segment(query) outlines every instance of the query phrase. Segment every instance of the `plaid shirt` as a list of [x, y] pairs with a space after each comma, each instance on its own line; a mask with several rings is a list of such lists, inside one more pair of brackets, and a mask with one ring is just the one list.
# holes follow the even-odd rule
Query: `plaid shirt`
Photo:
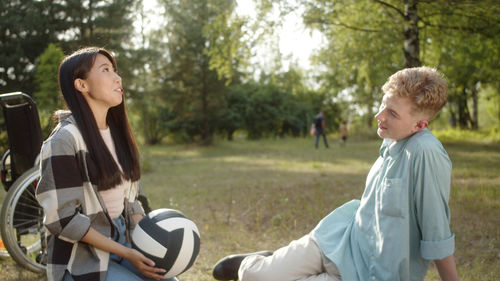
[[[70, 273], [75, 281], [84, 280], [105, 280], [109, 261], [109, 253], [96, 248], [86, 243], [80, 241], [91, 227], [107, 237], [112, 237], [116, 229], [106, 210], [105, 205], [97, 189], [95, 173], [96, 167], [90, 156], [82, 136], [72, 116], [68, 116], [62, 120], [43, 144], [41, 151], [41, 176], [36, 192], [36, 196], [45, 213], [45, 226], [48, 231], [47, 243], [48, 253], [47, 275], [49, 280], [62, 280], [66, 270]], [[137, 200], [139, 186], [137, 182], [133, 182], [126, 193], [124, 214], [129, 229], [133, 229], [131, 214], [144, 214], [142, 207]]]

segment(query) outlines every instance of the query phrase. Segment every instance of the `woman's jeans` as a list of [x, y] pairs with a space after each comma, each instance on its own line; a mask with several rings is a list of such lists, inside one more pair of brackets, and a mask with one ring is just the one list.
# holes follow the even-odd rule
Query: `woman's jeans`
[[[145, 277], [131, 264], [127, 260], [123, 259], [116, 255], [111, 253], [106, 278], [107, 281], [151, 281], [155, 279]], [[126, 242], [125, 235], [126, 226], [123, 216], [113, 219], [113, 221], [118, 228], [119, 238], [117, 242], [128, 247], [132, 246]], [[74, 281], [67, 271], [63, 280], [66, 281]], [[178, 279], [174, 277], [175, 278], [164, 279], [160, 279], [166, 281], [178, 281]], [[114, 239], [116, 240], [118, 234], [115, 233]]]

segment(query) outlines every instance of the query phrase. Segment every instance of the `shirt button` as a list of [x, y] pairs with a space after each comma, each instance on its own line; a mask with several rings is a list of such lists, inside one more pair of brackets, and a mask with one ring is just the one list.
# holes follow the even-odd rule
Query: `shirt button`
[[373, 256], [371, 256], [371, 260], [374, 260], [376, 258]]
[[374, 240], [374, 236], [370, 236], [370, 239], [373, 240]]
[[374, 276], [372, 276], [372, 280], [376, 280], [376, 277]]

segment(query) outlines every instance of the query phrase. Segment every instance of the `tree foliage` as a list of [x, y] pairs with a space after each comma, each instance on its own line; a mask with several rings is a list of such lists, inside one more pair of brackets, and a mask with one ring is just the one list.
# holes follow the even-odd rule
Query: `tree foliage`
[[252, 80], [231, 87], [224, 104], [225, 111], [219, 128], [230, 140], [235, 130], [242, 130], [246, 132], [249, 139], [258, 139], [263, 137], [274, 136], [284, 137], [286, 135], [291, 135], [295, 137], [307, 135], [315, 114], [321, 109], [327, 113], [328, 123], [328, 130], [336, 129], [340, 120], [340, 107], [327, 95], [315, 92], [302, 88], [302, 80], [296, 80], [300, 75], [293, 68], [279, 75], [273, 74], [263, 74], [258, 81]]
[[[164, 80], [163, 91], [164, 98], [170, 109], [174, 113], [169, 125], [170, 130], [186, 136], [188, 140], [194, 140], [198, 138], [202, 143], [210, 144], [217, 127], [217, 123], [221, 116], [221, 104], [227, 92], [226, 82], [223, 75], [218, 75], [217, 68], [221, 74], [225, 73], [232, 78], [233, 66], [237, 61], [232, 54], [233, 48], [222, 50], [220, 40], [224, 41], [226, 35], [231, 35], [232, 28], [228, 21], [234, 7], [234, 1], [228, 0], [205, 0], [201, 1], [161, 1], [164, 6], [168, 23], [162, 34], [167, 38], [166, 49], [169, 61], [163, 67]], [[222, 54], [228, 55], [227, 63], [221, 60]], [[212, 61], [210, 54], [216, 56]], [[234, 39], [227, 38], [230, 42]]]
[[38, 87], [37, 91], [33, 95], [36, 100], [38, 107], [43, 110], [51, 112], [63, 106], [61, 96], [59, 92], [58, 79], [57, 74], [59, 65], [64, 57], [64, 54], [61, 48], [51, 42], [38, 59], [35, 75], [35, 80]]
[[500, 96], [500, 89], [497, 84], [499, 72], [498, 61], [500, 54], [498, 46], [500, 46], [500, 21], [493, 16], [500, 11], [500, 4], [482, 0], [481, 3], [464, 3], [460, 5], [452, 5], [443, 3], [443, 10], [454, 8], [453, 13], [438, 17], [425, 24], [437, 28], [429, 31], [429, 40], [423, 44], [428, 49], [426, 53], [426, 60], [439, 66], [449, 79], [450, 95], [448, 109], [452, 126], [458, 126], [463, 129], [479, 129], [479, 123], [479, 95], [489, 84], [497, 88], [497, 92]]
[[59, 1], [45, 0], [38, 1], [0, 1], [0, 92], [4, 92], [20, 91], [32, 94], [36, 87], [34, 77], [34, 67], [36, 59], [44, 50], [48, 43], [58, 41], [57, 34], [69, 27], [64, 18], [65, 9], [64, 4]]
[[33, 94], [33, 97], [37, 104], [38, 109], [43, 133], [44, 136], [48, 136], [53, 126], [52, 113], [56, 110], [64, 107], [63, 99], [59, 91], [58, 80], [57, 74], [59, 65], [64, 57], [64, 53], [60, 47], [53, 43], [50, 43], [44, 51], [39, 57], [36, 62], [37, 64], [35, 70], [35, 81], [37, 86], [36, 90]]
[[131, 6], [137, 0], [93, 0], [85, 1], [67, 0], [55, 1], [51, 0], [23, 1], [0, 1], [0, 88], [0, 92], [15, 91], [23, 91], [32, 94], [36, 87], [34, 77], [34, 68], [37, 58], [45, 49], [49, 43], [59, 43], [65, 51], [69, 52], [83, 46], [93, 45], [106, 47], [119, 54], [123, 49], [123, 44], [130, 36], [132, 32]]
[[[371, 117], [374, 105], [380, 97], [380, 88], [385, 80], [391, 73], [404, 67], [417, 66], [421, 63], [437, 67], [444, 72], [450, 80], [450, 110], [452, 115], [463, 128], [477, 128], [477, 105], [478, 85], [491, 82], [491, 75], [497, 73], [487, 58], [498, 58], [498, 30], [500, 23], [497, 16], [500, 6], [498, 2], [488, 0], [471, 2], [467, 1], [374, 0], [356, 1], [344, 1], [319, 0], [315, 1], [302, 1], [301, 5], [307, 6], [304, 21], [312, 28], [317, 28], [329, 38], [328, 47], [320, 52], [316, 62], [328, 67], [322, 78], [325, 87], [337, 92], [348, 89], [352, 90], [352, 101], [365, 106], [368, 117]], [[472, 111], [467, 104], [468, 100], [472, 100]]]
[[[238, 130], [246, 132], [249, 138], [289, 134], [295, 136], [306, 135], [313, 117], [322, 108], [326, 113], [330, 130], [335, 130], [339, 121], [360, 114], [364, 126], [373, 126], [373, 116], [382, 95], [381, 86], [392, 73], [405, 67], [423, 65], [435, 66], [446, 75], [449, 81], [450, 95], [446, 113], [453, 124], [465, 128], [480, 128], [480, 100], [500, 101], [499, 63], [500, 57], [500, 4], [495, 0], [464, 1], [384, 0], [254, 0], [257, 9], [255, 17], [235, 14], [238, 0], [158, 0], [155, 14], [162, 19], [152, 31], [141, 29], [140, 34], [133, 34], [133, 23], [144, 22], [152, 18], [144, 8], [144, 2], [136, 0], [59, 0], [17, 1], [0, 1], [0, 91], [22, 91], [33, 94], [43, 114], [53, 110], [57, 102], [57, 66], [63, 55], [83, 46], [94, 45], [108, 48], [116, 54], [134, 126], [146, 144], [155, 144], [167, 136], [177, 140], [211, 143], [217, 133], [231, 139]], [[312, 81], [311, 75], [293, 64], [285, 68], [278, 46], [277, 31], [284, 16], [291, 12], [302, 13], [305, 26], [323, 32], [327, 43], [314, 54], [313, 61], [318, 70]], [[274, 57], [263, 66], [254, 58], [258, 53], [256, 48], [266, 44], [272, 47], [267, 55]], [[500, 106], [490, 110], [500, 122]]]

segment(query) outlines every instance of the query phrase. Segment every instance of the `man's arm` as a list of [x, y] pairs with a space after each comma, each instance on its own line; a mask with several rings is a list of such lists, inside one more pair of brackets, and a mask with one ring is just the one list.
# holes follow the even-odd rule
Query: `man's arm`
[[451, 255], [441, 260], [436, 260], [434, 261], [436, 265], [441, 278], [444, 281], [458, 281], [459, 279], [453, 255]]

